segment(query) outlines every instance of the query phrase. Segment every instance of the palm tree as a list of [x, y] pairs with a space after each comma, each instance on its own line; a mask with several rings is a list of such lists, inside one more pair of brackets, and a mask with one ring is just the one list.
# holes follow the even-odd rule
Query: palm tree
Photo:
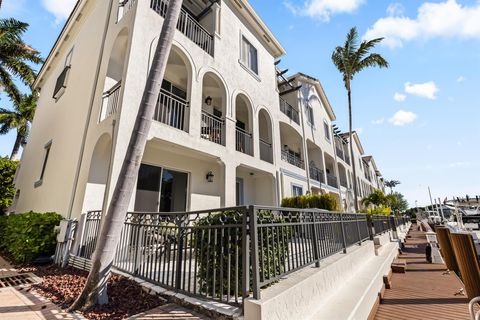
[[349, 124], [350, 155], [352, 160], [353, 180], [353, 188], [355, 203], [355, 208], [358, 213], [358, 200], [356, 174], [356, 163], [354, 160], [352, 137], [352, 115], [351, 92], [351, 85], [354, 75], [367, 68], [372, 67], [388, 68], [388, 63], [380, 54], [374, 53], [370, 53], [370, 50], [383, 40], [383, 38], [378, 38], [367, 41], [363, 41], [358, 45], [358, 34], [355, 26], [348, 33], [344, 46], [337, 46], [332, 54], [332, 61], [342, 75], [348, 98]]
[[382, 206], [386, 204], [387, 204], [387, 199], [383, 192], [379, 189], [375, 189], [370, 195], [362, 199], [362, 204], [368, 207], [368, 206], [372, 205], [377, 206]]
[[0, 84], [9, 95], [15, 100], [19, 102], [21, 98], [21, 94], [14, 82], [14, 77], [20, 80], [26, 85], [31, 87], [37, 74], [28, 63], [38, 64], [43, 62], [39, 55], [39, 52], [23, 42], [22, 37], [28, 28], [28, 24], [12, 18], [7, 19], [0, 19]]
[[108, 303], [107, 289], [106, 285], [127, 211], [129, 202], [137, 179], [140, 163], [143, 155], [159, 94], [165, 70], [182, 4], [182, 0], [170, 0], [166, 15], [148, 76], [143, 95], [123, 164], [112, 197], [107, 213], [103, 216], [101, 229], [92, 261], [92, 267], [82, 292], [69, 309], [70, 311], [88, 308], [96, 304], [104, 304]]
[[397, 185], [401, 184], [401, 182], [396, 180], [386, 180], [385, 182], [385, 186], [389, 188], [390, 188], [391, 193], [390, 191], [390, 194], [394, 193], [393, 192], [393, 187], [394, 189]]
[[20, 100], [11, 99], [15, 109], [11, 110], [0, 107], [0, 134], [5, 134], [11, 130], [16, 129], [17, 133], [15, 142], [10, 156], [10, 160], [14, 159], [22, 145], [22, 147], [26, 144], [30, 129], [30, 125], [33, 120], [36, 108], [38, 97], [36, 93], [32, 93], [30, 94], [22, 94]]

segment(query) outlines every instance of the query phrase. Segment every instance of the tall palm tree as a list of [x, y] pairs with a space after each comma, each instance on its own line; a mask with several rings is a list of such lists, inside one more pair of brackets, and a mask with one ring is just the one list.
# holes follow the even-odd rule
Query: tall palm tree
[[347, 91], [348, 99], [349, 125], [350, 155], [352, 160], [353, 182], [353, 188], [355, 203], [355, 208], [358, 213], [358, 200], [356, 174], [356, 164], [353, 152], [352, 127], [352, 114], [351, 91], [351, 85], [354, 75], [367, 68], [372, 67], [388, 68], [388, 63], [380, 54], [374, 53], [370, 53], [370, 50], [383, 40], [383, 38], [378, 38], [367, 41], [363, 41], [358, 45], [358, 34], [355, 26], [348, 33], [344, 46], [337, 46], [332, 54], [332, 61], [342, 75], [345, 87]]
[[174, 35], [182, 4], [182, 0], [170, 0], [151, 67], [148, 76], [140, 106], [121, 170], [106, 214], [103, 218], [101, 229], [92, 261], [92, 267], [82, 292], [69, 309], [70, 311], [89, 308], [91, 305], [108, 303], [108, 297], [106, 293], [106, 285], [125, 218], [130, 200], [137, 178], [140, 165], [142, 159], [153, 117], [173, 40]]
[[14, 78], [21, 80], [26, 86], [31, 86], [36, 76], [36, 72], [32, 68], [30, 64], [39, 64], [43, 62], [39, 55], [39, 52], [28, 45], [21, 38], [28, 28], [28, 24], [12, 18], [7, 19], [0, 19], [0, 84], [9, 95], [19, 102], [21, 98], [21, 94], [14, 82]]
[[5, 108], [0, 108], [0, 134], [5, 134], [11, 130], [16, 129], [17, 133], [15, 142], [10, 156], [10, 160], [14, 159], [22, 145], [22, 147], [26, 144], [30, 129], [30, 125], [34, 116], [38, 97], [36, 93], [32, 93], [30, 94], [22, 94], [20, 100], [12, 99], [14, 109], [10, 110]]
[[385, 186], [389, 188], [390, 188], [390, 194], [393, 194], [393, 187], [394, 189], [397, 185], [401, 184], [401, 182], [397, 180], [386, 180], [385, 182]]

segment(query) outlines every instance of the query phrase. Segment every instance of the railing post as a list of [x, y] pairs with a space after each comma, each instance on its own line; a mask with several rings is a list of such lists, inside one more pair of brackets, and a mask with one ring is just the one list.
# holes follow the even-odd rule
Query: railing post
[[347, 252], [346, 240], [345, 235], [345, 230], [343, 220], [343, 213], [338, 214], [340, 215], [341, 232], [342, 236], [343, 252], [344, 253], [346, 254]]
[[393, 240], [394, 239], [398, 239], [398, 235], [396, 225], [395, 217], [396, 216], [392, 215], [390, 217], [390, 222], [392, 233]]
[[258, 242], [257, 209], [253, 206], [249, 206], [250, 225], [251, 247], [252, 272], [253, 292], [253, 299], [260, 299], [260, 290], [259, 261]]
[[183, 251], [184, 229], [184, 220], [185, 222], [184, 215], [180, 216], [177, 222], [178, 231], [177, 234], [177, 251], [178, 251], [176, 259], [175, 268], [175, 288], [177, 289], [181, 289], [182, 266], [183, 255]]
[[314, 253], [315, 266], [318, 267], [320, 267], [320, 255], [318, 242], [317, 229], [315, 223], [317, 214], [319, 214], [319, 212], [312, 211], [312, 238]]
[[368, 215], [367, 216], [367, 226], [369, 233], [369, 239], [372, 240], [374, 239], [374, 235], [375, 233], [373, 221], [372, 216]]
[[244, 302], [246, 298], [250, 296], [250, 265], [251, 261], [250, 252], [250, 235], [249, 224], [252, 217], [251, 213], [250, 208], [246, 208], [243, 214], [242, 239], [242, 270], [243, 268], [242, 277], [242, 306], [245, 306]]

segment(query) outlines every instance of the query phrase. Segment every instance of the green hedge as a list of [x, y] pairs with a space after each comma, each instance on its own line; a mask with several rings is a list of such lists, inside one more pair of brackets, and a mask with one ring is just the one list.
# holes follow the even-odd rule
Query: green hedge
[[[208, 216], [199, 220], [195, 225], [198, 232], [194, 233], [194, 244], [197, 254], [198, 276], [201, 293], [218, 297], [223, 293], [233, 295], [238, 287], [238, 294], [242, 295], [242, 282], [243, 277], [242, 258], [242, 227], [220, 228], [212, 228], [212, 226], [227, 225], [239, 225], [243, 224], [242, 212], [233, 210]], [[261, 240], [259, 234], [259, 242], [262, 241], [262, 252], [259, 252], [259, 257], [263, 257], [263, 270], [260, 270], [260, 275], [268, 279], [285, 271], [284, 263], [286, 256], [288, 243], [293, 234], [290, 227], [262, 228]], [[258, 223], [283, 223], [284, 219], [274, 215], [268, 211], [258, 211]], [[219, 280], [222, 274], [223, 280], [222, 284]], [[277, 262], [272, 261], [274, 255]], [[283, 237], [283, 241], [277, 241]], [[252, 281], [252, 274], [249, 279]]]
[[337, 204], [335, 196], [328, 194], [322, 194], [320, 195], [307, 195], [287, 198], [283, 198], [281, 206], [287, 208], [298, 208], [302, 209], [307, 208], [314, 208], [327, 210], [332, 211], [337, 211]]
[[46, 255], [53, 254], [56, 246], [56, 234], [53, 227], [58, 226], [63, 217], [56, 213], [41, 213], [29, 212], [21, 214], [13, 214], [8, 216], [0, 217], [0, 250], [9, 254], [18, 262], [29, 262], [42, 255]]
[[15, 187], [13, 182], [18, 163], [17, 161], [13, 161], [6, 158], [0, 157], [0, 215], [6, 211], [8, 207], [12, 205], [15, 192]]

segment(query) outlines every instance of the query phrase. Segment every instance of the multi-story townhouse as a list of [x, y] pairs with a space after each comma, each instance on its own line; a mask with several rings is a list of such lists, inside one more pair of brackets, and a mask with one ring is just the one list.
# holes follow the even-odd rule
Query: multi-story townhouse
[[[208, 2], [193, 0], [184, 3], [174, 40], [136, 187], [129, 209], [140, 211], [184, 211], [253, 204], [278, 205], [283, 197], [308, 193], [332, 192], [345, 209], [353, 209], [345, 200], [352, 185], [350, 161], [361, 161], [363, 150], [356, 135], [356, 158], [349, 160], [345, 138], [340, 147], [335, 142], [340, 136], [331, 129], [335, 114], [319, 81], [301, 73], [279, 82], [276, 60], [286, 52], [246, 0], [225, 0]], [[74, 217], [85, 211], [104, 209], [108, 204], [122, 164], [142, 95], [152, 55], [168, 4], [166, 0], [138, 1], [93, 1], [79, 0], [33, 85], [41, 93], [29, 143], [24, 151], [16, 181], [15, 211], [57, 211], [65, 216]]]

